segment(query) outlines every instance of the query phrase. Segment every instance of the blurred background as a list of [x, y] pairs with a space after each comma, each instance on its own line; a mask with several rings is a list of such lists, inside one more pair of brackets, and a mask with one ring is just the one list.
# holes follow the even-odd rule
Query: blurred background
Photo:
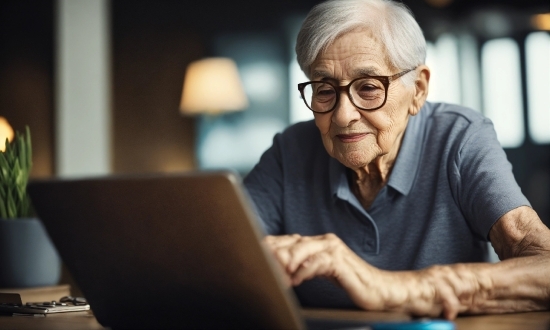
[[[294, 45], [296, 34], [307, 11], [319, 1], [302, 0], [255, 1], [251, 0], [215, 1], [109, 0], [3, 0], [0, 4], [0, 114], [19, 132], [28, 124], [33, 136], [34, 158], [33, 177], [93, 176], [107, 174], [185, 171], [195, 169], [231, 168], [245, 176], [270, 145], [273, 135], [293, 123], [313, 118], [299, 97], [296, 84], [307, 80], [295, 62]], [[493, 120], [500, 141], [513, 165], [516, 179], [543, 221], [550, 225], [550, 33], [550, 3], [546, 0], [405, 0], [420, 24], [428, 41], [428, 63], [433, 73], [429, 100], [458, 103], [480, 111]], [[214, 56], [231, 58], [236, 64], [246, 99], [241, 111], [187, 114], [180, 110], [185, 72], [191, 62]]]

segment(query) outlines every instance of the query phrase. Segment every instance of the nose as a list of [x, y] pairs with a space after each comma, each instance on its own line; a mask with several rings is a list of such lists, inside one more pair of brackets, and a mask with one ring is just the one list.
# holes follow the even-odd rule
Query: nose
[[335, 124], [340, 127], [347, 127], [361, 118], [361, 113], [350, 100], [346, 92], [340, 94], [339, 101], [332, 113], [331, 121]]

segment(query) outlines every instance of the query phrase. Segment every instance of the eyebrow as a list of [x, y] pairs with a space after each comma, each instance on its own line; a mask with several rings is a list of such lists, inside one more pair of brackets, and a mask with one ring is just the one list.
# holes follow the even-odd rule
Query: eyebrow
[[[352, 71], [354, 77], [371, 76], [380, 76], [382, 75], [378, 69], [373, 67], [366, 67], [364, 68], [358, 68]], [[329, 72], [322, 70], [314, 70], [311, 75], [311, 79], [320, 79], [329, 78], [334, 80], [338, 80], [332, 76]]]
[[327, 78], [331, 78], [334, 79], [327, 71], [319, 70], [315, 70], [312, 72], [311, 79]]
[[380, 76], [382, 75], [379, 70], [373, 67], [367, 67], [365, 68], [359, 68], [354, 70], [353, 72], [354, 76], [358, 77], [361, 76]]

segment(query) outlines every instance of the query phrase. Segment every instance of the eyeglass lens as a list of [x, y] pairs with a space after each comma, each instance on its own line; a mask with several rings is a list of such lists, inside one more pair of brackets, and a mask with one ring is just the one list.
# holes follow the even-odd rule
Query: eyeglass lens
[[[380, 107], [385, 102], [385, 87], [380, 80], [372, 78], [364, 78], [353, 81], [349, 89], [350, 97], [355, 106], [367, 110]], [[304, 91], [304, 99], [308, 107], [317, 112], [327, 112], [332, 110], [335, 106], [338, 99], [337, 91], [333, 85], [327, 82], [313, 82], [305, 86]]]

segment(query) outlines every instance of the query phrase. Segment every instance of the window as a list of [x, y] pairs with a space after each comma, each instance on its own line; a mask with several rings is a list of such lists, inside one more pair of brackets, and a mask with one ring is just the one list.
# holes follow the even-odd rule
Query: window
[[297, 122], [310, 120], [314, 118], [313, 115], [313, 111], [309, 110], [302, 99], [298, 90], [297, 85], [299, 83], [305, 82], [309, 80], [301, 70], [297, 61], [294, 53], [294, 58], [291, 62], [289, 67], [290, 87], [289, 85], [290, 109], [290, 116], [289, 120], [291, 125]]
[[534, 142], [540, 144], [550, 143], [550, 35], [545, 32], [536, 32], [530, 34], [526, 39], [525, 43], [527, 83], [528, 91], [528, 120], [529, 134]]
[[428, 98], [429, 101], [442, 102], [457, 104], [461, 104], [460, 85], [460, 80], [457, 43], [456, 37], [450, 34], [445, 34], [438, 38], [435, 44], [427, 42], [427, 58], [426, 63], [431, 70], [430, 87]]
[[522, 82], [520, 70], [520, 64], [519, 49], [517, 44], [512, 38], [502, 38], [489, 41], [483, 45], [481, 54], [482, 70], [483, 104], [484, 114], [493, 121], [497, 135], [502, 147], [507, 148], [519, 147], [524, 142], [524, 121], [522, 97]]
[[478, 49], [476, 41], [474, 37], [467, 34], [465, 34], [459, 37], [459, 53], [461, 80], [461, 104], [474, 110], [481, 111], [481, 98], [480, 75], [480, 68], [478, 54]]

